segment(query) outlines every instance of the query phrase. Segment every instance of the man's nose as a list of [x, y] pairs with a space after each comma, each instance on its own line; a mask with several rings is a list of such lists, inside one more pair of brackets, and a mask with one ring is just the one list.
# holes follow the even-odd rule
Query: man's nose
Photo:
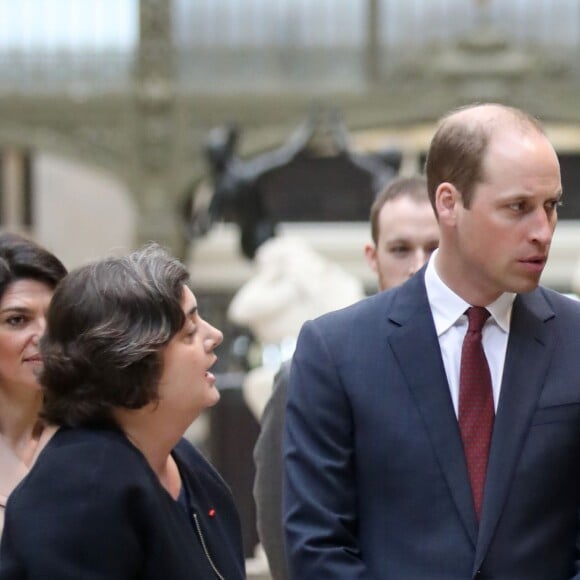
[[409, 272], [409, 276], [414, 275], [426, 262], [428, 257], [426, 253], [423, 248], [417, 248], [413, 253], [410, 265]]
[[531, 237], [534, 242], [538, 242], [544, 245], [549, 245], [551, 242], [556, 222], [556, 217], [547, 213], [542, 207], [536, 214], [533, 228], [531, 231]]

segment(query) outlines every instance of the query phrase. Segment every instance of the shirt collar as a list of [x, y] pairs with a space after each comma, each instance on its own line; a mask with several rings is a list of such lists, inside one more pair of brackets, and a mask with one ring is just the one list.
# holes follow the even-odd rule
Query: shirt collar
[[[460, 318], [471, 305], [450, 289], [439, 276], [435, 267], [435, 256], [439, 250], [435, 250], [430, 258], [425, 273], [425, 281], [428, 300], [433, 316], [438, 338], [457, 323]], [[496, 324], [507, 334], [509, 331], [512, 308], [516, 293], [503, 292], [494, 302], [486, 306]]]

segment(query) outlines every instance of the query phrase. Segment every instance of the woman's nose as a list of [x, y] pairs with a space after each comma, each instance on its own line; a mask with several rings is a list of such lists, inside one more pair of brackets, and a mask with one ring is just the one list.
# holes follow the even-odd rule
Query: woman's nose
[[208, 323], [209, 329], [209, 335], [206, 340], [206, 344], [208, 349], [212, 350], [221, 344], [223, 340], [223, 333], [218, 329], [209, 324]]
[[32, 335], [31, 339], [34, 344], [38, 344], [40, 339], [44, 333], [46, 328], [46, 321], [44, 317], [41, 319], [39, 319], [34, 322], [32, 330]]

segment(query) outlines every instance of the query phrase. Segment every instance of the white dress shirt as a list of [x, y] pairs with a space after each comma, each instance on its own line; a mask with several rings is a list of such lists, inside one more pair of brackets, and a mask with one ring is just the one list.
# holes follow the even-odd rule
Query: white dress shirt
[[[435, 267], [436, 250], [432, 255], [427, 266], [425, 277], [426, 290], [438, 338], [455, 413], [458, 415], [460, 362], [463, 340], [467, 331], [468, 323], [465, 312], [471, 305], [456, 294], [440, 279]], [[500, 297], [486, 307], [490, 315], [482, 330], [482, 341], [485, 354], [489, 365], [492, 383], [495, 410], [497, 411], [508, 340], [512, 308], [516, 293], [503, 293]]]

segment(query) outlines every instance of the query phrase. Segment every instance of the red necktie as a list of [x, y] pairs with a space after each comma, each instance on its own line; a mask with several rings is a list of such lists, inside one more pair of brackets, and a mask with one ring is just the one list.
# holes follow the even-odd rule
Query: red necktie
[[477, 517], [480, 517], [493, 423], [495, 415], [490, 371], [482, 344], [482, 328], [490, 314], [484, 307], [472, 307], [467, 310], [469, 325], [462, 347], [460, 373], [459, 404], [459, 423]]

